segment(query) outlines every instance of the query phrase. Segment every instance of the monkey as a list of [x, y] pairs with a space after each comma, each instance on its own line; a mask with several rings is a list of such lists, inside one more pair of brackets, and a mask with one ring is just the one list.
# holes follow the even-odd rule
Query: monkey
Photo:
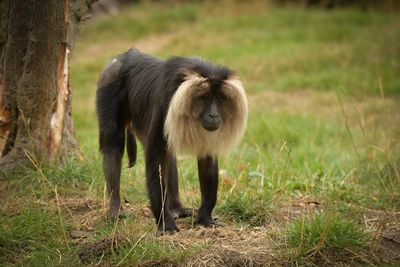
[[115, 57], [106, 64], [98, 80], [96, 95], [96, 107], [99, 129], [99, 144], [103, 159], [103, 168], [109, 200], [108, 218], [113, 220], [119, 216], [122, 208], [120, 194], [121, 161], [126, 146], [130, 168], [136, 163], [137, 138], [143, 146], [145, 162], [146, 184], [151, 209], [157, 225], [157, 235], [179, 231], [175, 221], [177, 217], [192, 216], [192, 209], [183, 207], [179, 196], [177, 162], [177, 156], [183, 155], [196, 157], [197, 161], [201, 198], [201, 203], [196, 213], [196, 223], [207, 227], [218, 226], [211, 216], [217, 200], [218, 182], [218, 156], [228, 154], [238, 143], [244, 134], [246, 126], [248, 113], [247, 100], [244, 87], [233, 71], [223, 66], [215, 64], [198, 57], [174, 57], [164, 60], [141, 52], [134, 47]]

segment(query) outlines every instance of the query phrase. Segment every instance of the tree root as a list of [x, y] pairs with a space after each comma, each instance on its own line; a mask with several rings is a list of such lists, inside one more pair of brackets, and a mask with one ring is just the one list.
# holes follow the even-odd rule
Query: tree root
[[27, 168], [32, 167], [32, 163], [27, 156], [28, 155], [23, 155], [22, 152], [13, 152], [17, 150], [14, 150], [8, 154], [4, 157], [0, 159], [0, 179], [5, 179], [11, 175], [17, 172], [21, 171], [25, 171]]

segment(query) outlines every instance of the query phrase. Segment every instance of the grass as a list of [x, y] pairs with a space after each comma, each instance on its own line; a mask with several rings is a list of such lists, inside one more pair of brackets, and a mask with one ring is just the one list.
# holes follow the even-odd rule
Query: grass
[[[376, 11], [303, 9], [294, 6], [278, 7], [260, 2], [223, 2], [223, 8], [215, 8], [211, 2], [160, 3], [145, 2], [124, 8], [118, 15], [99, 17], [86, 23], [81, 32], [71, 62], [71, 81], [74, 95], [73, 110], [77, 135], [85, 156], [85, 161], [72, 158], [63, 163], [57, 163], [14, 175], [0, 182], [0, 265], [65, 266], [86, 264], [121, 265], [199, 265], [207, 263], [211, 266], [281, 265], [399, 265], [400, 241], [399, 235], [400, 189], [400, 104], [400, 20], [396, 14]], [[165, 58], [171, 55], [197, 55], [227, 65], [236, 71], [244, 81], [248, 95], [250, 112], [246, 134], [240, 146], [229, 156], [220, 160], [220, 186], [219, 197], [214, 214], [225, 227], [217, 229], [204, 229], [194, 226], [192, 218], [178, 220], [180, 234], [159, 238], [154, 237], [155, 226], [149, 212], [144, 179], [143, 150], [139, 148], [137, 165], [131, 169], [123, 168], [122, 193], [126, 210], [134, 212], [135, 218], [128, 218], [111, 225], [103, 222], [107, 202], [97, 139], [97, 128], [94, 104], [96, 80], [106, 61], [132, 46], [137, 46], [143, 51]], [[179, 167], [181, 197], [187, 206], [198, 206], [200, 200], [196, 166], [194, 160], [180, 160]], [[73, 236], [75, 230], [81, 230], [84, 236]], [[87, 255], [86, 261], [82, 263], [80, 255]], [[106, 247], [91, 254], [91, 249]]]
[[[369, 236], [361, 226], [355, 222], [346, 219], [339, 215], [328, 213], [326, 212], [312, 215], [306, 218], [304, 216], [300, 219], [295, 220], [288, 228], [287, 233], [287, 246], [292, 249], [291, 261], [296, 264], [313, 263], [317, 265], [323, 262], [328, 263], [332, 263], [328, 258], [344, 262], [354, 260], [354, 256], [361, 255], [368, 246]], [[311, 260], [313, 262], [306, 262]]]
[[[236, 223], [245, 224], [258, 227], [266, 225], [273, 212], [270, 211], [269, 202], [269, 198], [263, 194], [258, 194], [254, 195], [254, 191], [240, 191], [233, 194], [229, 194], [223, 202], [217, 209], [217, 213], [223, 216], [232, 219]], [[221, 196], [223, 200], [225, 196]]]
[[[44, 209], [38, 205], [26, 203], [24, 206], [19, 208], [17, 212], [12, 213], [2, 211], [0, 214], [1, 218], [0, 239], [0, 252], [1, 264], [11, 264], [16, 263], [24, 265], [44, 266], [53, 265], [63, 256], [63, 262], [67, 263], [74, 262], [78, 262], [76, 258], [72, 257], [75, 250], [68, 246], [63, 231], [69, 229], [69, 225], [60, 226], [57, 214], [51, 211]], [[21, 257], [21, 255], [27, 255], [27, 257]]]

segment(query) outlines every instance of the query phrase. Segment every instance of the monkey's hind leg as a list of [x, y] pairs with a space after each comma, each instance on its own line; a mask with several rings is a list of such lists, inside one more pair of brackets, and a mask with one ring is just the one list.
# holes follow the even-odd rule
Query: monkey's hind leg
[[103, 169], [106, 181], [107, 190], [109, 198], [109, 209], [107, 215], [107, 219], [114, 220], [119, 216], [122, 208], [121, 204], [120, 193], [120, 183], [121, 165], [122, 153], [119, 153], [116, 151], [109, 153], [104, 153], [103, 158]]
[[121, 166], [123, 153], [124, 149], [124, 145], [125, 135], [123, 127], [117, 127], [110, 132], [104, 131], [100, 131], [100, 143], [101, 151], [103, 155], [103, 170], [106, 182], [107, 190], [109, 198], [109, 209], [107, 214], [107, 218], [111, 220], [115, 219], [121, 215], [121, 208], [122, 210], [120, 195], [120, 186]]

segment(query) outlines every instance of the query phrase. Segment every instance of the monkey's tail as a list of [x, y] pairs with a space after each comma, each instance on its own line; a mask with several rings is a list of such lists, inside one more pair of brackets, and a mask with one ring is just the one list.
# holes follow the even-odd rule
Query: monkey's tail
[[136, 162], [136, 160], [137, 154], [136, 156], [137, 148], [136, 141], [133, 129], [131, 125], [130, 124], [127, 128], [127, 134], [126, 145], [129, 162], [128, 166], [129, 168], [134, 166]]

